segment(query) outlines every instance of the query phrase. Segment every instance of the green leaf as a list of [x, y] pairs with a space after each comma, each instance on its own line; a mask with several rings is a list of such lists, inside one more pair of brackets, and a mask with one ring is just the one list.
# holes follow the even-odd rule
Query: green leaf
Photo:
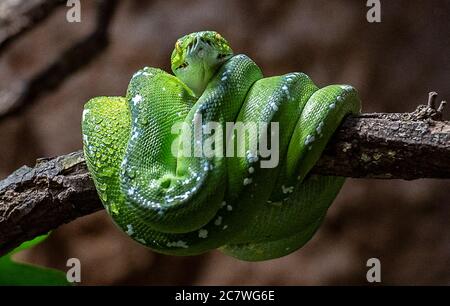
[[28, 249], [40, 243], [45, 240], [48, 236], [49, 235], [45, 234], [34, 238], [34, 239], [24, 242], [20, 245], [8, 253], [7, 255], [12, 255], [17, 253], [23, 250]]
[[67, 281], [65, 273], [56, 269], [46, 268], [24, 263], [18, 263], [12, 260], [12, 255], [25, 249], [30, 248], [46, 239], [48, 235], [45, 235], [34, 238], [34, 239], [23, 243], [18, 247], [9, 253], [2, 257], [0, 257], [0, 285], [67, 285], [71, 284]]

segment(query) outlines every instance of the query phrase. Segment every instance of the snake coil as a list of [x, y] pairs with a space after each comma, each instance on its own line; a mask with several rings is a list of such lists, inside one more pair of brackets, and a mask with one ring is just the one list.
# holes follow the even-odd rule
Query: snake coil
[[[87, 164], [102, 202], [113, 219], [130, 237], [158, 252], [175, 255], [194, 255], [216, 248], [239, 259], [253, 261], [276, 258], [289, 254], [304, 245], [320, 226], [328, 208], [344, 183], [344, 179], [340, 177], [310, 175], [309, 172], [317, 161], [330, 138], [345, 116], [360, 111], [360, 101], [354, 88], [348, 85], [331, 85], [320, 89], [303, 72], [264, 78], [259, 67], [246, 55], [234, 55], [227, 41], [215, 31], [204, 31], [187, 35], [177, 40], [171, 59], [174, 76], [159, 69], [146, 67], [133, 75], [125, 97], [96, 97], [86, 103], [82, 118], [83, 144]], [[248, 144], [263, 141], [263, 136], [269, 137], [272, 148], [280, 160], [274, 167], [264, 167], [270, 160], [259, 150], [250, 150]], [[230, 123], [241, 123], [250, 129], [240, 135], [236, 132], [225, 133]], [[203, 148], [207, 143], [213, 154], [192, 154], [189, 148]], [[251, 122], [268, 128], [265, 133], [251, 131]], [[209, 129], [209, 133], [194, 134], [200, 117], [202, 129]], [[241, 148], [242, 154], [228, 155], [230, 145], [234, 154]], [[181, 126], [184, 133], [173, 133], [176, 126]]]

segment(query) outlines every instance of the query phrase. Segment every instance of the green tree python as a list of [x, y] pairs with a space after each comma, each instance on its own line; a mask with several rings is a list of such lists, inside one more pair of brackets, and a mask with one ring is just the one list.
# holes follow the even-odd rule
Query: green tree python
[[[323, 220], [327, 210], [344, 183], [344, 178], [309, 174], [333, 134], [345, 116], [360, 112], [360, 101], [355, 89], [348, 85], [331, 85], [319, 89], [305, 73], [290, 73], [280, 76], [264, 77], [259, 67], [246, 54], [235, 55], [226, 40], [217, 32], [205, 31], [186, 35], [177, 41], [171, 57], [172, 75], [160, 69], [147, 67], [133, 74], [125, 97], [96, 97], [86, 103], [82, 120], [83, 144], [87, 165], [103, 205], [119, 227], [136, 241], [160, 253], [175, 255], [195, 255], [217, 248], [227, 254], [242, 260], [257, 261], [282, 257], [302, 247], [314, 234]], [[274, 167], [263, 166], [263, 162], [269, 163], [268, 156], [251, 146], [255, 139], [262, 143], [264, 135], [280, 158]], [[267, 128], [256, 133], [250, 129], [239, 134], [236, 130], [226, 132], [231, 123], [255, 123]], [[189, 154], [189, 146], [198, 153], [198, 147], [210, 148], [201, 154]], [[210, 130], [199, 134], [197, 118], [201, 118], [201, 129]], [[181, 124], [182, 128], [177, 133], [175, 127]], [[186, 135], [191, 135], [186, 143]]]

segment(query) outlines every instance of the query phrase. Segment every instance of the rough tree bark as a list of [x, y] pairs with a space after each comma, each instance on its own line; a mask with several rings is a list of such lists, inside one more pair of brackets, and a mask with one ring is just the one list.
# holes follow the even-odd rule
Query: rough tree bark
[[[401, 179], [436, 178], [450, 178], [450, 121], [436, 121], [441, 114], [433, 109], [424, 105], [413, 113], [395, 114], [366, 114], [356, 117], [348, 117], [335, 134], [317, 165], [311, 172], [317, 174], [333, 175], [359, 178]], [[34, 168], [24, 166], [0, 182], [0, 255], [23, 242], [77, 218], [101, 210], [102, 206], [97, 196], [95, 188], [87, 170], [82, 151], [78, 151], [54, 158], [38, 160]]]

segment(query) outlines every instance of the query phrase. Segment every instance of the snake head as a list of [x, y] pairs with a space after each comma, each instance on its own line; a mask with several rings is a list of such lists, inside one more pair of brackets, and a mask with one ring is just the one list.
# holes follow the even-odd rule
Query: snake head
[[212, 31], [203, 31], [189, 34], [177, 40], [171, 58], [171, 65], [173, 73], [189, 87], [193, 91], [196, 96], [200, 96], [217, 70], [222, 64], [233, 56], [233, 52], [228, 43], [219, 33]]

